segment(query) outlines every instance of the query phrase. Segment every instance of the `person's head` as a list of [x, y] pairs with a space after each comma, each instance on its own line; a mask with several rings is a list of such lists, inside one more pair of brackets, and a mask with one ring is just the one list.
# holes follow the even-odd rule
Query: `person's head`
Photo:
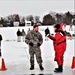
[[46, 28], [49, 29], [49, 27]]
[[33, 30], [36, 32], [38, 32], [38, 25], [35, 24], [33, 27]]
[[56, 24], [54, 27], [54, 31], [57, 32], [59, 31], [60, 25], [61, 24]]

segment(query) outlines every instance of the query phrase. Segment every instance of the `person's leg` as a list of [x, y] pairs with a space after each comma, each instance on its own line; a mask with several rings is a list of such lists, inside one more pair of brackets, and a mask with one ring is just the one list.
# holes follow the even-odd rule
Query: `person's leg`
[[31, 64], [30, 70], [33, 70], [34, 68], [34, 54], [30, 54], [30, 66]]
[[63, 61], [62, 52], [60, 53], [58, 53], [56, 57], [57, 57], [57, 60], [58, 68], [55, 69], [54, 72], [63, 72]]
[[25, 40], [25, 36], [22, 37], [24, 43]]
[[20, 42], [21, 42], [21, 36], [17, 36], [17, 41]]
[[40, 70], [44, 70], [43, 66], [42, 65], [42, 61], [41, 52], [39, 48], [38, 47], [35, 53], [36, 55], [37, 64], [38, 62]]
[[21, 43], [21, 36], [19, 36], [19, 40]]

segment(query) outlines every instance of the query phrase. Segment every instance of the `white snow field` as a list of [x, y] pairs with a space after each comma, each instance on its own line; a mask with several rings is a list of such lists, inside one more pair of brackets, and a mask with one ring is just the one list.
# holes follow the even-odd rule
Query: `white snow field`
[[[22, 31], [23, 28], [27, 34], [27, 32], [28, 28], [31, 28], [32, 30], [32, 27], [14, 27], [0, 28], [0, 33], [3, 37], [2, 45], [1, 47], [2, 53], [2, 57], [0, 57], [0, 69], [1, 67], [2, 58], [4, 58], [5, 65], [7, 69], [6, 71], [0, 71], [0, 75], [32, 75], [30, 74], [35, 75], [75, 75], [75, 69], [71, 69], [72, 61], [74, 54], [74, 39], [68, 40], [67, 41], [67, 47], [64, 57], [64, 68], [63, 73], [54, 73], [54, 68], [57, 67], [57, 63], [55, 62], [54, 61], [54, 53], [53, 44], [52, 40], [48, 39], [50, 41], [45, 41], [45, 37], [44, 30], [45, 29], [48, 27], [49, 27], [51, 33], [55, 33], [54, 32], [53, 26], [42, 26], [44, 27], [39, 27], [39, 31], [40, 31], [43, 37], [43, 43], [41, 47], [41, 50], [43, 62], [44, 70], [42, 71], [40, 70], [35, 57], [35, 69], [33, 70], [28, 69], [30, 68], [29, 54], [28, 45], [24, 42], [23, 42], [21, 38], [21, 42], [17, 42], [17, 37], [16, 33], [18, 29], [18, 28]], [[69, 31], [69, 26], [67, 26], [66, 30], [70, 32], [72, 35], [74, 32], [74, 28], [73, 26], [73, 31]]]

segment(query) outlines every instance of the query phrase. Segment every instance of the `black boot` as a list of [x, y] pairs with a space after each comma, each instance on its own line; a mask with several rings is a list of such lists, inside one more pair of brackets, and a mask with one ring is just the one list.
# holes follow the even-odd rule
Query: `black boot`
[[[55, 70], [58, 70], [60, 68], [55, 68]], [[63, 70], [63, 69], [62, 68], [62, 70]]]
[[34, 65], [31, 65], [30, 70], [33, 70], [34, 69]]
[[55, 70], [59, 69], [60, 68], [55, 68]]
[[58, 69], [57, 67], [54, 71], [54, 72], [59, 73], [59, 72], [63, 72], [63, 69], [61, 64]]
[[41, 65], [39, 65], [40, 70], [44, 70], [43, 66]]

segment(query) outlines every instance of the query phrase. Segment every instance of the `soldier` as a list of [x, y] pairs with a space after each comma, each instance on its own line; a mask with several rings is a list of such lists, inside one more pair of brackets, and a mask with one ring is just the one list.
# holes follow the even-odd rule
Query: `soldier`
[[25, 39], [26, 34], [23, 28], [22, 30], [22, 34], [21, 32], [23, 41], [24, 43]]
[[0, 58], [1, 56], [1, 42], [3, 39], [2, 40], [2, 35], [0, 35]]
[[43, 42], [43, 39], [41, 34], [38, 30], [38, 26], [36, 25], [35, 25], [33, 26], [33, 30], [32, 30], [28, 33], [27, 34], [25, 40], [25, 42], [29, 45], [29, 49], [30, 59], [30, 66], [31, 64], [30, 70], [33, 70], [34, 68], [34, 55], [35, 53], [36, 57], [37, 62], [39, 65], [40, 70], [44, 70], [43, 65], [42, 67], [42, 62], [41, 51], [40, 47]]

